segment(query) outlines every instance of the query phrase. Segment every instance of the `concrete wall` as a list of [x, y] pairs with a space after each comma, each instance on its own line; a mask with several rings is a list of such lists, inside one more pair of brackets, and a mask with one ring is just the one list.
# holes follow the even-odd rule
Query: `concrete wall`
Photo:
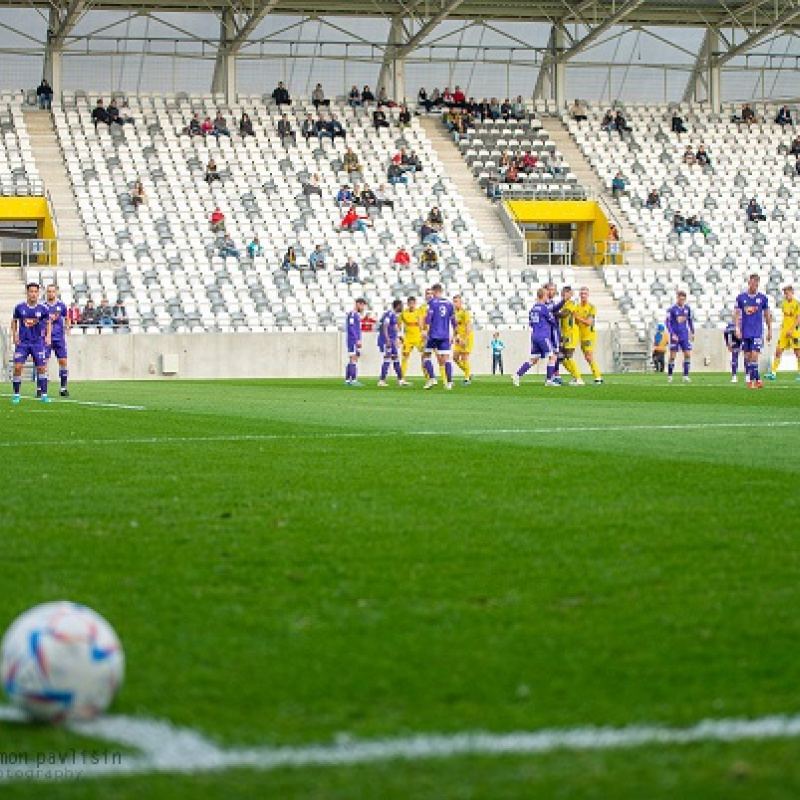
[[[72, 336], [69, 342], [70, 371], [74, 380], [109, 380], [330, 377], [342, 375], [345, 359], [343, 334], [337, 333], [263, 333], [156, 335], [107, 334]], [[723, 372], [729, 369], [729, 357], [719, 330], [699, 330], [693, 358], [693, 370]], [[529, 337], [527, 331], [504, 331], [501, 335], [507, 346], [504, 356], [506, 374], [515, 369], [528, 357]], [[379, 374], [381, 360], [376, 345], [376, 333], [365, 333], [360, 372], [364, 377]], [[491, 355], [488, 346], [492, 331], [479, 331], [475, 333], [474, 371], [478, 374], [491, 372]], [[610, 331], [600, 331], [597, 355], [602, 371], [609, 373], [613, 367]], [[176, 373], [169, 375], [163, 373], [163, 356], [175, 356]], [[411, 363], [410, 376], [420, 376], [419, 356], [413, 355]], [[794, 358], [788, 356], [784, 358], [786, 368], [794, 367]], [[582, 371], [588, 371], [580, 355], [578, 360]]]

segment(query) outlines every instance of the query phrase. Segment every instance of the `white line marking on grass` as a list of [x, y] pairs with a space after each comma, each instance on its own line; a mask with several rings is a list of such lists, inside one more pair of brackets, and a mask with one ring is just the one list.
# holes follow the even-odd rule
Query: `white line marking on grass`
[[[91, 407], [139, 411], [146, 410], [146, 406], [137, 405], [121, 404], [92, 401], [84, 401], [59, 398], [51, 405], [55, 406], [63, 404], [70, 404]], [[21, 400], [26, 401], [41, 402], [40, 398], [22, 396]], [[14, 394], [2, 393], [0, 397], [12, 398]]]
[[[403, 437], [479, 437], [587, 433], [605, 433], [656, 431], [679, 431], [721, 429], [779, 428], [800, 426], [800, 420], [787, 421], [685, 423], [658, 425], [572, 426], [559, 426], [527, 428], [395, 431], [326, 432], [300, 434], [231, 434], [211, 436], [183, 437], [168, 436], [109, 438], [81, 438], [44, 441], [26, 441], [26, 445], [60, 445], [137, 444], [173, 444], [261, 442], [275, 441], [365, 439]], [[0, 448], [17, 446], [19, 441], [0, 441]]]
[[[264, 771], [286, 768], [349, 766], [395, 760], [424, 760], [476, 755], [537, 755], [559, 750], [580, 751], [627, 749], [653, 745], [666, 746], [710, 742], [730, 742], [794, 738], [800, 737], [800, 714], [749, 719], [705, 720], [686, 728], [672, 728], [655, 725], [636, 725], [619, 728], [589, 727], [506, 733], [421, 734], [408, 737], [361, 740], [343, 736], [333, 743], [291, 747], [223, 748], [191, 729], [177, 727], [165, 721], [110, 716], [86, 723], [75, 723], [67, 726], [76, 733], [137, 749], [137, 754], [122, 754], [119, 759], [108, 758], [105, 763], [82, 763], [80, 752], [66, 766], [75, 778], [160, 773], [190, 773], [213, 772], [234, 768], [247, 768]], [[0, 783], [26, 780], [53, 781], [68, 778], [51, 766], [38, 766], [32, 753], [30, 764], [0, 770]], [[23, 721], [23, 716], [15, 709], [0, 706], [0, 720], [12, 722]]]

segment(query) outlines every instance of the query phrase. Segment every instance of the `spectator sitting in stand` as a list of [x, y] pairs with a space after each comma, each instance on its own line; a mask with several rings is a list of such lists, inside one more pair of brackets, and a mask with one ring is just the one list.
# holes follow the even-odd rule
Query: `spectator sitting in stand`
[[287, 272], [293, 269], [297, 268], [297, 261], [294, 246], [289, 246], [285, 255], [282, 262], [282, 268]]
[[309, 257], [309, 267], [316, 272], [325, 268], [325, 262], [326, 256], [322, 248], [322, 245], [317, 244], [314, 250]]
[[214, 134], [214, 126], [209, 115], [203, 121], [201, 127], [203, 136], [206, 137], [210, 135]]
[[657, 207], [660, 208], [661, 206], [661, 200], [658, 192], [654, 187], [649, 193], [646, 200], [645, 204], [648, 209], [651, 210]]
[[333, 135], [329, 127], [329, 124], [320, 114], [314, 124], [319, 141], [321, 142], [323, 138], [333, 139]]
[[419, 234], [421, 243], [426, 244], [440, 244], [441, 242], [438, 229], [432, 226], [426, 221], [421, 226]]
[[757, 123], [758, 121], [754, 111], [751, 107], [749, 103], [745, 103], [743, 107], [739, 121], [746, 124], [751, 125]]
[[184, 132], [192, 137], [197, 136], [203, 136], [202, 125], [198, 114], [194, 113], [192, 118], [186, 128], [184, 128]]
[[369, 86], [365, 85], [361, 93], [361, 97], [362, 103], [366, 106], [372, 103], [375, 103], [375, 97]]
[[320, 106], [329, 107], [331, 101], [325, 98], [324, 91], [321, 84], [317, 83], [315, 88], [312, 93], [312, 103], [317, 110], [319, 110]]
[[679, 114], [677, 110], [672, 112], [671, 123], [671, 131], [678, 134], [682, 134], [688, 132], [683, 119]]
[[345, 184], [340, 189], [337, 194], [335, 199], [338, 206], [353, 204], [353, 194], [349, 186]]
[[243, 112], [239, 124], [239, 129], [241, 137], [251, 136], [255, 137], [255, 135], [252, 122], [248, 114]]
[[687, 231], [692, 233], [697, 232], [703, 232], [704, 224], [696, 215], [692, 215], [686, 219], [686, 227]]
[[500, 114], [504, 121], [508, 122], [512, 118], [513, 114], [513, 107], [507, 97], [500, 106]]
[[343, 166], [350, 176], [355, 173], [361, 173], [362, 169], [357, 156], [350, 147], [348, 147], [343, 159]]
[[501, 110], [500, 105], [496, 97], [492, 97], [489, 106], [489, 114], [490, 118], [496, 121], [500, 119], [501, 115]]
[[427, 90], [423, 87], [418, 90], [417, 104], [425, 109], [426, 113], [430, 113], [430, 112], [434, 105], [432, 100], [428, 96]]
[[381, 87], [378, 95], [377, 102], [379, 106], [386, 106], [392, 108], [397, 104], [389, 97], [387, 91], [385, 87]]
[[617, 199], [626, 193], [626, 185], [622, 173], [618, 171], [612, 181], [612, 195]]
[[450, 91], [449, 87], [445, 87], [442, 93], [441, 98], [441, 104], [449, 108], [454, 105], [453, 96], [452, 92]]
[[240, 259], [240, 254], [233, 241], [229, 233], [225, 233], [225, 235], [219, 251], [220, 256], [224, 258], [229, 257]]
[[108, 123], [109, 125], [113, 124], [124, 125], [124, 120], [121, 118], [119, 109], [116, 102], [116, 99], [112, 99], [107, 109]]
[[354, 205], [351, 205], [341, 222], [341, 229], [344, 231], [356, 232], [357, 231], [362, 232], [366, 237], [367, 231], [367, 222], [371, 227], [371, 222], [369, 216], [359, 215]]
[[373, 113], [373, 125], [376, 131], [379, 132], [380, 128], [389, 128], [389, 123], [384, 112], [379, 105]]
[[215, 207], [210, 216], [210, 227], [211, 231], [217, 233], [224, 232], [226, 227], [225, 222], [225, 216], [219, 206]]
[[354, 108], [362, 106], [362, 98], [361, 93], [357, 86], [353, 85], [348, 95], [348, 102], [350, 106]]
[[141, 181], [137, 181], [134, 186], [131, 192], [131, 202], [136, 209], [141, 205], [146, 204], [146, 194]]
[[673, 221], [672, 222], [674, 231], [679, 234], [687, 231], [686, 223], [686, 219], [680, 212], [676, 212], [673, 217]]
[[401, 246], [398, 250], [392, 262], [400, 266], [410, 265], [411, 261], [411, 257], [409, 253], [405, 247]]
[[796, 176], [800, 176], [800, 156], [799, 154], [796, 158], [795, 167], [795, 174]]
[[210, 187], [214, 181], [222, 181], [215, 161], [212, 157], [207, 165], [205, 175], [205, 180]]
[[621, 111], [618, 110], [614, 118], [614, 124], [615, 128], [619, 133], [621, 138], [624, 138], [624, 134], [631, 130], [626, 121]]
[[696, 154], [695, 155], [695, 161], [698, 165], [703, 166], [711, 166], [711, 161], [709, 156], [703, 145], [700, 145]]
[[99, 321], [99, 313], [92, 300], [88, 299], [81, 314], [80, 321], [80, 325], [83, 327], [89, 327], [98, 325]]
[[601, 122], [601, 129], [605, 131], [610, 131], [616, 129], [615, 124], [615, 119], [613, 114], [611, 110], [608, 110], [605, 114]]
[[319, 175], [315, 172], [308, 180], [302, 184], [303, 194], [307, 197], [314, 195], [322, 196], [322, 191], [319, 180]]
[[408, 179], [406, 175], [400, 167], [400, 166], [392, 161], [389, 165], [387, 171], [387, 178], [390, 183], [394, 185], [398, 183], [408, 184]]
[[518, 171], [515, 162], [511, 162], [505, 172], [504, 177], [504, 181], [507, 183], [516, 183], [520, 181]]
[[355, 283], [360, 283], [359, 272], [359, 266], [352, 256], [348, 256], [348, 261], [341, 267], [336, 268], [345, 272], [342, 278], [342, 282], [350, 284]]
[[570, 114], [573, 120], [580, 122], [586, 121], [588, 117], [588, 113], [586, 107], [576, 98], [570, 110]]
[[77, 303], [73, 301], [67, 311], [67, 318], [71, 326], [76, 326], [81, 324], [81, 313]]
[[683, 162], [688, 165], [693, 165], [696, 163], [696, 159], [695, 154], [690, 145], [687, 145], [684, 152], [683, 157]]
[[790, 146], [789, 153], [796, 156], [800, 155], [800, 136], [796, 136], [792, 141]]
[[214, 121], [214, 134], [218, 140], [220, 136], [225, 136], [231, 139], [231, 134], [227, 124], [227, 120], [222, 115], [220, 111], [218, 111]]
[[411, 125], [411, 116], [410, 112], [405, 104], [402, 104], [398, 116], [398, 126], [401, 130]]
[[92, 119], [96, 131], [99, 123], [109, 124], [109, 119], [107, 110], [104, 106], [102, 99], [98, 99], [95, 107], [92, 113]]
[[333, 114], [328, 126], [333, 139], [340, 137], [344, 140], [346, 140], [346, 132], [341, 122], [334, 113]]
[[296, 133], [293, 128], [291, 122], [285, 112], [277, 124], [277, 131], [282, 143], [286, 146], [285, 140], [289, 137], [296, 146]]
[[486, 193], [488, 198], [494, 202], [502, 199], [502, 184], [497, 175], [493, 170], [489, 174], [486, 186]]
[[438, 256], [432, 244], [427, 244], [420, 256], [420, 265], [422, 269], [426, 271], [430, 269], [438, 267]]
[[110, 305], [107, 297], [102, 297], [100, 306], [97, 310], [98, 320], [98, 325], [101, 327], [114, 327], [114, 314], [113, 307]]
[[261, 244], [258, 236], [254, 236], [251, 242], [247, 246], [247, 251], [249, 256], [251, 260], [261, 256], [264, 254], [264, 250]]
[[365, 208], [374, 207], [378, 207], [377, 198], [374, 192], [365, 184], [360, 194], [361, 203]]
[[36, 91], [38, 105], [40, 109], [47, 110], [51, 110], [53, 91], [47, 80], [43, 78], [39, 86]]
[[312, 136], [318, 136], [316, 125], [311, 115], [308, 114], [302, 124], [301, 129], [301, 134], [305, 139], [307, 144]]
[[775, 119], [775, 123], [783, 127], [787, 125], [793, 125], [791, 113], [787, 105], [783, 105], [779, 111]]
[[112, 310], [113, 323], [116, 328], [121, 328], [129, 325], [129, 319], [126, 308], [123, 302], [122, 298], [118, 298]]
[[122, 107], [119, 112], [119, 118], [123, 124], [128, 124], [135, 125], [135, 119], [131, 116], [130, 107], [127, 101], [123, 101]]
[[746, 209], [746, 213], [748, 221], [757, 222], [766, 221], [766, 218], [761, 207], [758, 203], [755, 198], [752, 198], [749, 203]]
[[291, 99], [288, 91], [283, 82], [279, 82], [278, 85], [271, 95], [276, 106], [291, 105]]
[[454, 90], [452, 94], [452, 102], [455, 106], [459, 107], [463, 107], [466, 102], [466, 96], [461, 87], [457, 85]]
[[394, 201], [387, 197], [384, 184], [380, 184], [374, 193], [376, 198], [377, 207], [381, 208], [385, 206], [393, 210], [394, 208]]

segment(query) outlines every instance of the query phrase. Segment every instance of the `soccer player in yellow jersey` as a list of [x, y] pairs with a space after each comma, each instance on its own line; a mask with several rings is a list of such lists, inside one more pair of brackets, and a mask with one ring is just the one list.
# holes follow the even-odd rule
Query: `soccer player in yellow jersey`
[[417, 349], [421, 359], [424, 348], [424, 339], [423, 332], [424, 316], [420, 317], [420, 311], [416, 306], [416, 297], [408, 297], [406, 307], [399, 316], [402, 339], [402, 358], [401, 365], [403, 380], [405, 377], [411, 352]]
[[798, 373], [795, 380], [800, 381], [800, 303], [794, 296], [793, 286], [787, 286], [783, 288], [784, 299], [781, 304], [783, 315], [782, 323], [771, 371], [765, 377], [770, 380], [776, 380], [776, 376], [782, 355], [785, 350], [793, 350], [798, 361]]
[[463, 385], [469, 385], [471, 381], [471, 372], [470, 357], [474, 347], [474, 333], [472, 320], [470, 312], [463, 306], [463, 299], [461, 295], [455, 295], [453, 299], [456, 326], [453, 350], [453, 361], [465, 374]]
[[580, 289], [579, 295], [580, 299], [575, 311], [575, 317], [578, 327], [581, 348], [585, 359], [591, 370], [595, 384], [603, 384], [603, 379], [594, 357], [594, 353], [597, 342], [596, 319], [596, 308], [589, 300], [589, 290], [585, 286]]
[[563, 354], [563, 365], [573, 378], [571, 385], [585, 385], [573, 356], [579, 344], [579, 334], [577, 322], [575, 316], [577, 305], [572, 298], [573, 294], [572, 288], [567, 286], [562, 289], [562, 305], [556, 315], [559, 320], [561, 339], [561, 350]]

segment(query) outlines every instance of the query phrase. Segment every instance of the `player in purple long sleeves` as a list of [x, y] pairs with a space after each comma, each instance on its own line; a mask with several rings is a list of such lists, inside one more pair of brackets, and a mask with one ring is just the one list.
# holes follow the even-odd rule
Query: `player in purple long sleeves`
[[52, 354], [55, 354], [59, 364], [60, 396], [69, 397], [69, 392], [67, 388], [68, 376], [68, 369], [66, 337], [69, 333], [70, 323], [67, 317], [67, 306], [58, 298], [57, 287], [53, 284], [46, 286], [46, 296], [44, 304], [48, 310], [51, 323], [51, 345], [45, 349], [45, 355], [46, 363], [49, 363]]
[[349, 386], [364, 386], [357, 378], [357, 367], [362, 345], [361, 322], [361, 316], [366, 306], [366, 300], [358, 297], [355, 302], [355, 308], [346, 316], [346, 331], [348, 360], [345, 373], [345, 384]]
[[388, 375], [389, 369], [392, 364], [398, 380], [398, 386], [411, 386], [410, 382], [404, 381], [399, 356], [399, 315], [403, 309], [403, 304], [401, 300], [394, 300], [391, 309], [387, 310], [382, 317], [379, 324], [378, 347], [383, 355], [383, 361], [380, 379], [378, 383], [379, 388], [388, 386], [386, 379]]
[[732, 322], [725, 327], [723, 335], [726, 346], [731, 356], [731, 382], [736, 383], [738, 379], [738, 370], [742, 343], [736, 332], [736, 325]]
[[686, 291], [677, 292], [676, 304], [668, 310], [666, 320], [666, 327], [669, 334], [670, 352], [668, 367], [668, 383], [673, 381], [674, 364], [679, 349], [683, 352], [683, 382], [690, 382], [689, 371], [690, 373], [692, 347], [695, 335], [693, 315], [691, 309], [686, 303]]
[[556, 285], [551, 281], [544, 285], [546, 293], [545, 303], [553, 318], [553, 321], [550, 338], [552, 351], [555, 357], [555, 366], [552, 378], [553, 382], [559, 385], [562, 383], [560, 376], [561, 352], [561, 334], [558, 314], [564, 305], [565, 301], [559, 298]]
[[425, 346], [424, 359], [425, 370], [428, 377], [424, 389], [431, 389], [436, 383], [432, 358], [432, 353], [436, 351], [438, 364], [445, 369], [446, 381], [444, 388], [449, 391], [453, 388], [452, 379], [452, 365], [450, 357], [455, 329], [455, 310], [451, 301], [443, 297], [443, 287], [437, 283], [431, 287], [432, 296], [429, 302], [426, 317], [426, 325], [428, 333], [428, 338]]
[[523, 364], [512, 377], [512, 381], [515, 386], [519, 386], [523, 375], [542, 358], [547, 359], [546, 386], [555, 386], [560, 385], [554, 381], [556, 355], [552, 343], [552, 334], [555, 318], [548, 308], [546, 288], [540, 288], [537, 292], [536, 302], [529, 311], [529, 323], [531, 330], [531, 352], [530, 359]]
[[735, 302], [734, 321], [737, 336], [741, 339], [745, 358], [745, 367], [748, 377], [748, 387], [753, 389], [762, 387], [758, 361], [760, 352], [763, 346], [766, 322], [766, 341], [771, 342], [772, 317], [767, 297], [758, 291], [760, 280], [758, 274], [750, 274], [747, 291], [738, 295]]
[[32, 282], [26, 285], [26, 301], [18, 304], [14, 309], [12, 321], [12, 334], [15, 348], [14, 353], [13, 393], [12, 403], [20, 403], [21, 378], [24, 365], [30, 356], [33, 360], [38, 373], [38, 386], [42, 402], [48, 403], [45, 352], [45, 348], [51, 346], [51, 331], [52, 327], [47, 307], [39, 302], [40, 285]]

